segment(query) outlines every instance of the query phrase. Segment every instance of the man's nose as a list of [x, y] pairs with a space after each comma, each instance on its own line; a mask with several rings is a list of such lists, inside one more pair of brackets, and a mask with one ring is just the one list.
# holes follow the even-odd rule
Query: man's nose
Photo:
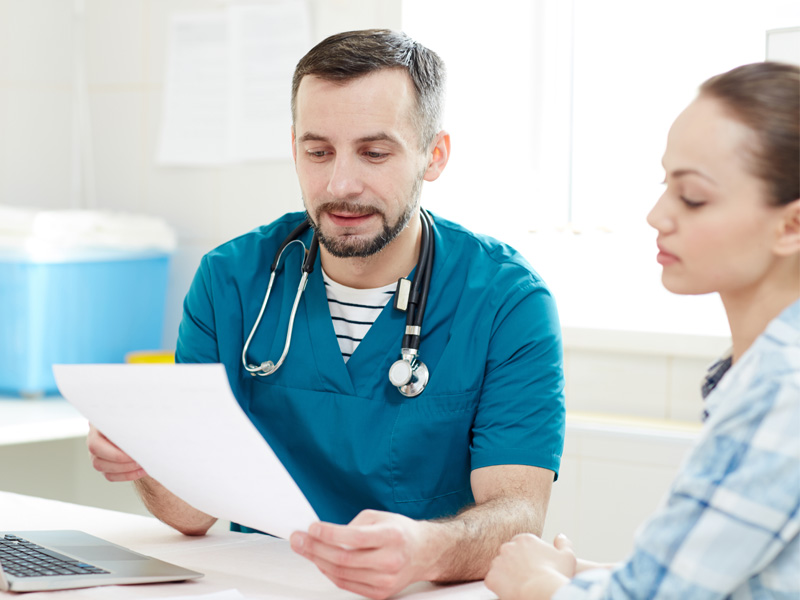
[[347, 156], [338, 155], [335, 159], [327, 190], [332, 197], [341, 199], [357, 196], [362, 192], [364, 187], [360, 167], [357, 160]]

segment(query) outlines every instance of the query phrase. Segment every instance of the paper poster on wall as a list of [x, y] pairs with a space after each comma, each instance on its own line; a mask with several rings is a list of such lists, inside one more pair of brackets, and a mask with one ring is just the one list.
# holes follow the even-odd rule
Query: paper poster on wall
[[158, 164], [180, 166], [213, 166], [239, 162], [290, 158], [290, 92], [292, 75], [297, 62], [311, 47], [310, 22], [306, 3], [293, 0], [278, 0], [263, 4], [232, 6], [218, 12], [176, 15], [171, 21], [159, 143], [156, 157]]

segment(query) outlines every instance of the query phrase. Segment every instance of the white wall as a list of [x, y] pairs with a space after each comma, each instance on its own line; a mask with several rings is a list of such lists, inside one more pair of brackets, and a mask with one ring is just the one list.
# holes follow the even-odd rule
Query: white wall
[[[174, 348], [182, 301], [201, 256], [217, 245], [289, 211], [302, 209], [299, 190], [291, 161], [272, 161], [217, 168], [168, 168], [156, 166], [154, 160], [161, 113], [169, 19], [174, 12], [219, 11], [230, 3], [217, 0], [86, 0], [86, 57], [97, 202], [98, 208], [147, 213], [165, 218], [179, 233], [179, 246], [174, 258], [167, 303], [164, 348]], [[41, 208], [66, 208], [70, 206], [72, 126], [73, 44], [75, 40], [73, 0], [0, 0], [0, 203]], [[400, 28], [400, 0], [309, 0], [313, 44], [338, 31], [375, 27]], [[286, 145], [290, 144], [290, 122], [286, 123]], [[286, 101], [288, 106], [291, 81], [286, 81]]]

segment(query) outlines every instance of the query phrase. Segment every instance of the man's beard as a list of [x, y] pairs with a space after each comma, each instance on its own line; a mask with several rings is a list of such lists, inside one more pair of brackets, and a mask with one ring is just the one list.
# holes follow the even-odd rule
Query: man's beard
[[[336, 201], [323, 204], [316, 211], [316, 222], [311, 216], [306, 209], [306, 218], [318, 237], [320, 244], [333, 256], [339, 258], [362, 258], [374, 255], [381, 251], [399, 235], [406, 227], [415, 211], [419, 206], [423, 177], [421, 176], [415, 179], [410, 196], [411, 201], [407, 203], [406, 207], [403, 213], [393, 225], [388, 222], [384, 213], [373, 207], [346, 201]], [[327, 236], [318, 225], [319, 217], [322, 212], [344, 212], [355, 215], [365, 215], [376, 214], [380, 216], [383, 224], [383, 230], [371, 239], [345, 235], [339, 236]]]

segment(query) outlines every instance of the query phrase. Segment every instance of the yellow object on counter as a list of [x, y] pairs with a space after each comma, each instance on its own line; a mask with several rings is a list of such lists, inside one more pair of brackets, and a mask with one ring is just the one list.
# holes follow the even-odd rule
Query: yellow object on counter
[[175, 363], [174, 351], [158, 350], [149, 350], [147, 351], [136, 351], [130, 352], [125, 355], [125, 363], [132, 364]]

